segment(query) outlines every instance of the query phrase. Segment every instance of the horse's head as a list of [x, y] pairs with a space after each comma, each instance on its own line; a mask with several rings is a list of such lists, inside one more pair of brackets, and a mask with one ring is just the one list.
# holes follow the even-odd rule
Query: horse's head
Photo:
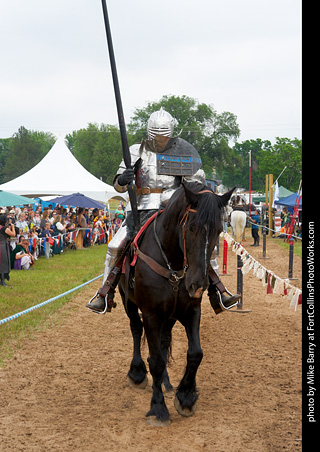
[[183, 183], [183, 204], [179, 221], [181, 227], [179, 236], [180, 248], [183, 250], [188, 267], [185, 279], [186, 288], [191, 298], [200, 298], [202, 294], [207, 288], [209, 283], [208, 274], [210, 259], [219, 235], [222, 231], [222, 224], [221, 222], [222, 210], [227, 204], [233, 191], [233, 189], [221, 196], [215, 194], [209, 187], [196, 183], [187, 183]]

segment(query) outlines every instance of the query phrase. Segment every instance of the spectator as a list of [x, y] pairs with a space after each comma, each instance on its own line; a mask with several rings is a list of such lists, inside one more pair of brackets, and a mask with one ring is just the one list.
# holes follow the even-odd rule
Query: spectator
[[50, 217], [49, 216], [49, 220], [51, 224], [52, 225], [55, 220], [57, 213], [55, 210], [53, 210]]
[[73, 228], [76, 228], [77, 219], [75, 218], [77, 217], [75, 213], [71, 213], [70, 219], [70, 223], [71, 223]]
[[124, 220], [125, 216], [125, 212], [122, 208], [122, 205], [120, 204], [115, 212], [115, 216], [121, 220], [121, 222]]
[[260, 240], [259, 233], [259, 225], [260, 217], [259, 212], [256, 208], [254, 214], [254, 215], [251, 216], [252, 228], [252, 236], [254, 240], [254, 243], [250, 246], [259, 246], [259, 238]]
[[106, 228], [105, 224], [103, 220], [103, 216], [101, 215], [100, 214], [97, 218], [97, 220], [94, 225], [93, 229], [92, 244], [97, 243], [101, 244], [101, 236], [103, 233], [107, 234]]
[[64, 219], [63, 221], [60, 214], [56, 215], [52, 225], [54, 240], [53, 254], [60, 254], [63, 250], [63, 235], [65, 232]]
[[68, 232], [73, 232], [75, 230], [73, 224], [70, 222], [68, 222], [65, 227], [67, 233]]
[[28, 223], [26, 220], [26, 215], [25, 213], [21, 213], [19, 217], [19, 219], [15, 224], [20, 230], [20, 234], [24, 236], [27, 240], [28, 236], [29, 228]]
[[111, 222], [111, 227], [113, 236], [116, 232], [117, 232], [121, 225], [122, 221], [116, 216], [115, 217]]
[[67, 210], [66, 208], [62, 208], [61, 216], [63, 220], [64, 218], [66, 221], [67, 217]]
[[29, 240], [31, 240], [31, 249], [34, 260], [37, 260], [38, 258], [37, 250], [38, 238], [38, 234], [35, 230], [34, 228], [33, 228], [29, 230]]
[[288, 211], [287, 207], [284, 207], [281, 216], [282, 220], [281, 227], [284, 227], [286, 231], [288, 229], [290, 217], [290, 213]]
[[41, 217], [40, 225], [40, 229], [42, 230], [46, 228], [46, 224], [49, 220], [49, 211], [48, 209], [44, 209]]
[[9, 280], [10, 279], [9, 275], [11, 266], [10, 259], [10, 251], [8, 239], [15, 236], [15, 228], [13, 223], [7, 224], [7, 215], [1, 215], [0, 218], [0, 285], [6, 286], [5, 279]]
[[15, 223], [17, 220], [16, 213], [15, 215], [15, 210], [13, 209], [12, 208], [9, 212], [9, 217], [12, 221], [12, 223]]
[[45, 242], [45, 246], [44, 253], [46, 258], [49, 258], [50, 256], [50, 246], [52, 242], [53, 244], [52, 236], [53, 232], [51, 229], [51, 223], [48, 221], [47, 221], [44, 228], [42, 229], [41, 234], [40, 234], [42, 238], [46, 239]]
[[41, 229], [41, 219], [40, 212], [37, 210], [35, 213], [33, 221], [34, 228], [37, 233], [39, 233]]
[[65, 220], [65, 223], [66, 225], [71, 224], [72, 217], [72, 213], [71, 212], [67, 212]]
[[34, 221], [35, 213], [34, 211], [30, 211], [29, 213], [28, 211], [28, 217], [29, 227], [32, 228], [34, 227]]
[[89, 222], [89, 210], [86, 208], [85, 207], [83, 214], [85, 218], [87, 225]]
[[87, 223], [83, 214], [84, 212], [84, 208], [80, 208], [79, 207], [78, 212], [76, 219], [76, 224], [77, 228], [82, 228], [78, 230], [75, 242], [77, 250], [78, 249], [83, 249], [84, 230], [86, 227], [87, 229]]
[[13, 270], [15, 261], [21, 259], [21, 269], [28, 270], [29, 270], [32, 265], [33, 267], [34, 261], [33, 257], [31, 254], [29, 250], [29, 246], [30, 246], [29, 240], [25, 239], [26, 238], [21, 237], [21, 241], [17, 244], [16, 248], [11, 252], [10, 257], [11, 263], [11, 267]]

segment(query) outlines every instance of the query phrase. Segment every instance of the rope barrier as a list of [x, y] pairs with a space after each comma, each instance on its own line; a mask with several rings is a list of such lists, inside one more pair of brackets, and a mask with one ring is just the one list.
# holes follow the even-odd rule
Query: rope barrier
[[266, 268], [253, 258], [241, 244], [233, 239], [227, 232], [222, 232], [220, 235], [227, 241], [228, 245], [232, 247], [232, 251], [241, 257], [243, 264], [242, 269], [242, 273], [245, 274], [252, 270], [254, 275], [261, 280], [264, 287], [267, 286], [267, 294], [277, 293], [287, 296], [290, 301], [290, 307], [297, 311], [297, 307], [302, 301], [302, 291], [289, 283], [286, 279], [281, 278]]
[[24, 315], [37, 309], [56, 300], [73, 292], [85, 286], [102, 277], [104, 275], [102, 274], [68, 291], [49, 299], [39, 304], [13, 315], [1, 320], [0, 321], [0, 325], [1, 325]]
[[[299, 237], [292, 234], [288, 234], [284, 232], [280, 232], [280, 235], [284, 235], [287, 236], [292, 235], [290, 236], [298, 240], [302, 240], [302, 237]], [[270, 231], [270, 230], [275, 233], [280, 231], [277, 231], [266, 226], [265, 226], [258, 224], [257, 226], [260, 228], [264, 228]], [[256, 226], [256, 223], [254, 223], [248, 219], [248, 223], [251, 224], [255, 224]]]

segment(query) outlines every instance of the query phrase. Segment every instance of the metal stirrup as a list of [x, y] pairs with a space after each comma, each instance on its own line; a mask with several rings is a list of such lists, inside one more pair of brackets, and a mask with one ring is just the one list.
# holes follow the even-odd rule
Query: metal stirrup
[[[98, 314], [105, 314], [107, 311], [108, 305], [107, 298], [107, 294], [105, 297], [105, 307], [103, 311], [98, 311], [94, 309], [90, 308], [90, 306], [86, 306], [90, 311], [95, 313]], [[99, 291], [97, 291], [95, 295], [91, 298], [88, 304], [91, 304], [96, 297], [97, 299], [99, 295], [100, 297]]]
[[[221, 308], [224, 312], [224, 310], [228, 310], [238, 305], [238, 299], [236, 302], [229, 306], [228, 307], [224, 305], [222, 299], [221, 294], [219, 290], [217, 290], [218, 294], [218, 300]], [[231, 294], [227, 289], [225, 289], [226, 293], [231, 296], [233, 296], [232, 292]]]
[[[243, 310], [241, 309], [233, 310], [231, 309], [239, 304], [239, 301], [237, 301], [233, 304], [231, 306], [227, 307], [223, 304], [220, 291], [218, 289], [218, 298], [220, 306], [223, 312], [224, 311], [228, 311], [234, 313], [243, 313], [241, 314], [249, 313], [252, 311], [250, 310]], [[226, 288], [225, 290], [227, 294], [231, 296], [234, 294], [230, 293]]]

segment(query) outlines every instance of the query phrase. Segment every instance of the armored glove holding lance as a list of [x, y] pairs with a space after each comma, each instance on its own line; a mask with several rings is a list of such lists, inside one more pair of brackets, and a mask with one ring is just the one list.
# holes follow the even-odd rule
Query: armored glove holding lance
[[120, 176], [119, 174], [117, 181], [120, 186], [124, 186], [129, 184], [132, 182], [133, 182], [135, 176], [135, 172], [133, 168], [127, 168]]

